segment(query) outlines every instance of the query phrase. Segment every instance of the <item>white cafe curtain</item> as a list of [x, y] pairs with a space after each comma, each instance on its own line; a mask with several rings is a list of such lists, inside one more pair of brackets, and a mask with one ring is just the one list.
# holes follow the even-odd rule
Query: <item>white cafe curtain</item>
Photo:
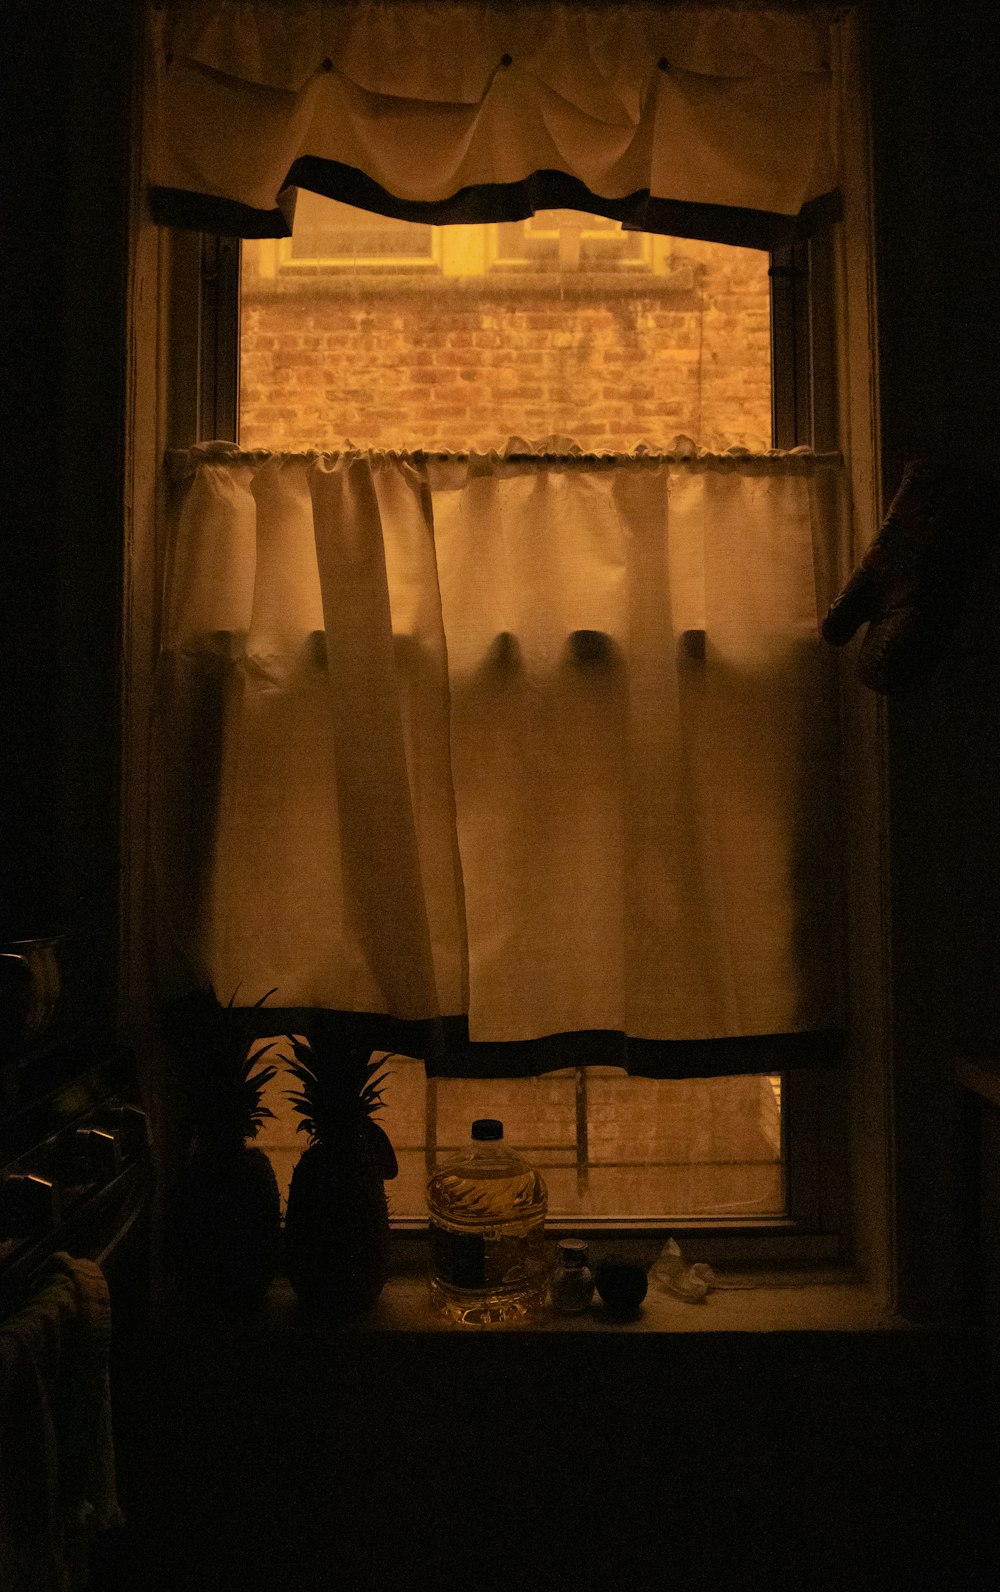
[[[837, 24], [834, 12], [718, 6], [594, 6], [535, 3], [518, 7], [439, 3], [322, 4], [312, 0], [185, 0], [153, 9], [149, 179], [161, 219], [258, 235], [288, 234], [296, 184], [409, 219], [475, 220], [517, 218], [542, 205], [574, 204], [655, 230], [771, 246], [761, 218], [794, 222], [835, 191], [838, 179], [831, 87]], [[719, 213], [757, 216], [758, 230], [731, 235]], [[413, 209], [451, 204], [466, 195], [474, 211]]]
[[155, 703], [153, 858], [160, 963], [251, 998], [276, 985], [275, 1003], [426, 1019], [467, 1015], [470, 1040], [505, 1042], [594, 1030], [665, 1042], [801, 1032], [837, 1024], [836, 716], [831, 657], [817, 637], [835, 576], [827, 567], [841, 512], [842, 475], [836, 461], [807, 453], [703, 455], [679, 441], [670, 455], [585, 457], [562, 442], [465, 457], [360, 453], [252, 454], [218, 442], [175, 456], [176, 506]]

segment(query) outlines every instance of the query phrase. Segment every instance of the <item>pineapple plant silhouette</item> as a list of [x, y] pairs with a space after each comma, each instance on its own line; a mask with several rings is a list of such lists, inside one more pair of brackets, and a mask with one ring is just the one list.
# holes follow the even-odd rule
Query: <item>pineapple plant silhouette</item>
[[188, 1157], [174, 1189], [169, 1239], [173, 1271], [187, 1294], [194, 1300], [214, 1306], [247, 1309], [260, 1302], [276, 1272], [281, 1255], [280, 1199], [274, 1171], [264, 1151], [247, 1143], [271, 1112], [262, 1102], [262, 1091], [277, 1073], [274, 1065], [260, 1066], [261, 1060], [273, 1047], [274, 1040], [249, 1056], [255, 1037], [256, 1015], [274, 989], [251, 1006], [235, 1006], [236, 992], [224, 1006], [211, 990], [197, 990], [171, 1003], [164, 1020], [165, 1036], [183, 1070], [190, 1110], [191, 1134]]
[[391, 1141], [374, 1118], [382, 1105], [382, 1088], [388, 1074], [381, 1070], [385, 1057], [372, 1061], [370, 1048], [353, 1043], [333, 1024], [316, 1026], [306, 1041], [289, 1035], [294, 1057], [288, 1068], [300, 1088], [289, 1097], [302, 1119], [299, 1125], [310, 1141], [293, 1170], [285, 1219], [285, 1263], [289, 1280], [303, 1305], [318, 1313], [344, 1317], [362, 1312], [375, 1303], [388, 1277], [390, 1230], [384, 1182], [396, 1176], [398, 1165]]

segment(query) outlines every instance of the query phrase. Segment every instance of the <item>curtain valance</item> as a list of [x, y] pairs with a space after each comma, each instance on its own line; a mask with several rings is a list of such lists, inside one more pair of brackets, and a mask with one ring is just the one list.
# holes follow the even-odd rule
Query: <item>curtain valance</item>
[[550, 205], [592, 211], [641, 229], [772, 248], [799, 235], [836, 208], [837, 171], [830, 87], [835, 21], [824, 13], [734, 9], [531, 5], [497, 10], [458, 4], [287, 5], [207, 2], [164, 7], [154, 13], [151, 186], [154, 213], [161, 221], [257, 236], [288, 235], [298, 186], [405, 219], [436, 223], [520, 219]]
[[839, 463], [805, 453], [556, 458], [552, 440], [488, 455], [262, 454], [214, 443], [175, 458], [175, 513], [154, 708], [153, 856], [159, 966], [248, 998], [277, 986], [273, 1006], [353, 1012], [374, 1044], [423, 1056], [431, 1071], [513, 1075], [586, 1060], [658, 1076], [712, 1075], [826, 1061], [836, 1050], [839, 1007], [836, 693], [833, 660], [817, 634], [837, 574], [829, 562], [844, 508]]

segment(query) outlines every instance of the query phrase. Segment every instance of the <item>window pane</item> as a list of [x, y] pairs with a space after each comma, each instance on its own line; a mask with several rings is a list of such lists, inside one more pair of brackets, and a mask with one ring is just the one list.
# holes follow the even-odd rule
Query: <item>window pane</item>
[[[630, 1078], [619, 1068], [566, 1069], [534, 1078], [511, 1080], [426, 1080], [423, 1064], [397, 1055], [389, 1061], [382, 1122], [398, 1154], [399, 1176], [387, 1186], [391, 1216], [395, 1221], [424, 1219], [426, 1178], [436, 1166], [463, 1153], [476, 1116], [497, 1116], [504, 1122], [506, 1140], [544, 1172], [552, 1220], [621, 1221], [777, 1216], [784, 1213], [781, 1143], [781, 1080], [764, 1076], [675, 1081]], [[272, 1156], [284, 1200], [293, 1165], [305, 1145], [284, 1091], [288, 1082], [279, 1074], [265, 1096], [274, 1115], [257, 1140]]]
[[490, 264], [493, 269], [526, 268], [541, 270], [578, 270], [618, 269], [629, 264], [640, 267], [652, 265], [652, 240], [648, 235], [624, 230], [614, 220], [570, 211], [542, 211], [525, 221], [501, 224], [496, 227], [495, 252]]
[[433, 228], [358, 210], [344, 204], [302, 191], [296, 206], [294, 233], [284, 254], [283, 264], [294, 266], [307, 262], [317, 265], [362, 267], [373, 272], [378, 266], [435, 259]]
[[248, 447], [337, 450], [348, 438], [356, 447], [476, 449], [501, 448], [512, 435], [534, 440], [555, 434], [573, 438], [586, 448], [624, 452], [642, 441], [660, 448], [682, 433], [706, 448], [771, 446], [770, 302], [767, 253], [623, 231], [616, 222], [571, 211], [541, 212], [523, 223], [435, 228], [383, 218], [302, 192], [292, 240], [246, 242], [243, 249], [240, 439]]

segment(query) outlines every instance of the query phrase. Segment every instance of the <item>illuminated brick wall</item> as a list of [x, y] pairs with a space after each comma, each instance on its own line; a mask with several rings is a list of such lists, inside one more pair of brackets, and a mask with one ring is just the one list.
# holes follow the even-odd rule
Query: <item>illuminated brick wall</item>
[[489, 448], [515, 434], [532, 440], [554, 433], [571, 436], [587, 447], [625, 451], [642, 439], [659, 446], [680, 432], [711, 448], [770, 446], [769, 314], [766, 254], [674, 239], [665, 266], [640, 278], [626, 270], [521, 276], [345, 275], [279, 268], [266, 278], [250, 267], [244, 283], [241, 368], [241, 441], [245, 446], [336, 449], [348, 438], [359, 446]]

